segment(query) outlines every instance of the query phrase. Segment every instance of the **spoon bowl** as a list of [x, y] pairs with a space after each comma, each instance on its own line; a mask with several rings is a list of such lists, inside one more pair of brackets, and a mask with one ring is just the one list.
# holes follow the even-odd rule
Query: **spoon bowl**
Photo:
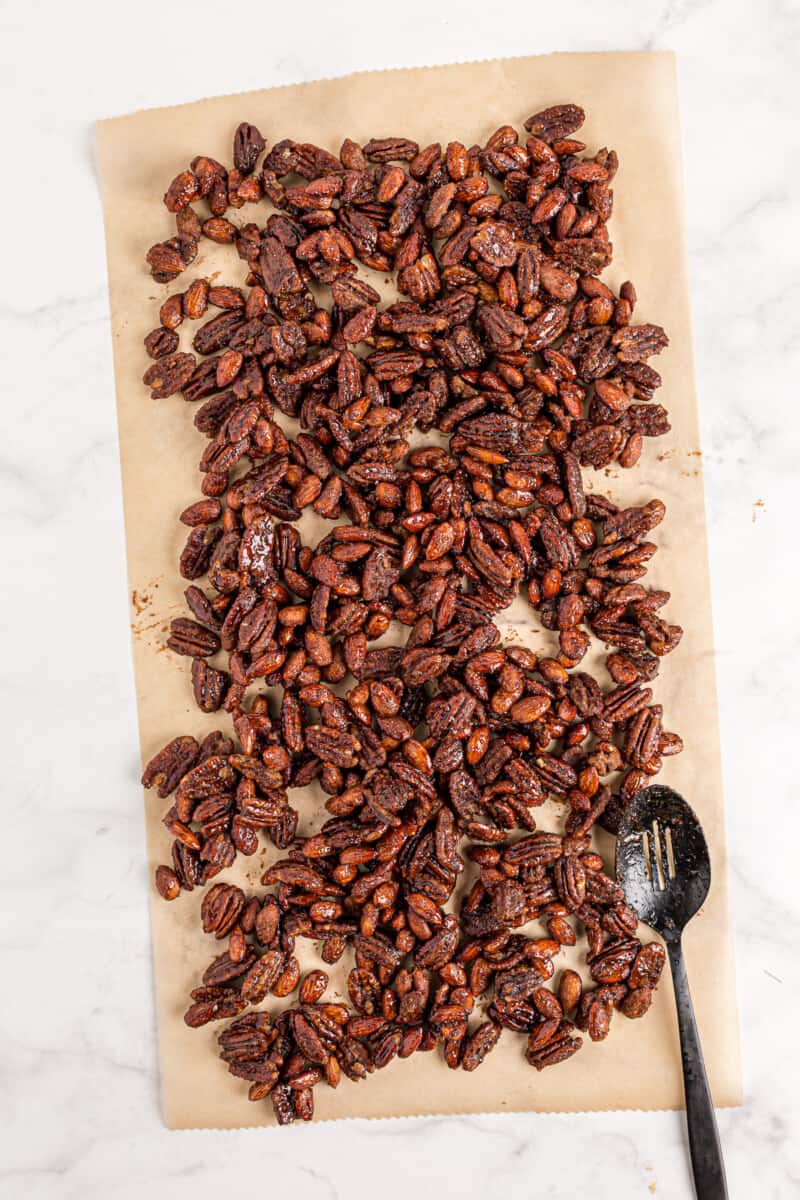
[[670, 963], [678, 1015], [690, 1151], [697, 1200], [728, 1200], [725, 1172], [712, 1101], [683, 956], [681, 937], [686, 924], [700, 910], [711, 884], [711, 864], [706, 840], [694, 811], [678, 793], [667, 787], [655, 785], [640, 791], [626, 807], [617, 833], [616, 876], [628, 902], [641, 920], [664, 938]]
[[618, 831], [616, 851], [616, 875], [629, 903], [642, 921], [661, 934], [665, 941], [678, 937], [687, 923], [699, 910], [707, 896], [711, 881], [711, 864], [705, 837], [695, 813], [681, 796], [670, 788], [657, 785], [641, 790], [626, 809]]

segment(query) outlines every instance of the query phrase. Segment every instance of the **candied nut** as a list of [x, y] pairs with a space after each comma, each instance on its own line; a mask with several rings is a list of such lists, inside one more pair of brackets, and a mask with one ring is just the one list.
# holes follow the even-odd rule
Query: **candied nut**
[[156, 887], [162, 897], [167, 900], [173, 900], [178, 896], [180, 889], [180, 882], [174, 871], [165, 866], [160, 866], [156, 869], [155, 878]]

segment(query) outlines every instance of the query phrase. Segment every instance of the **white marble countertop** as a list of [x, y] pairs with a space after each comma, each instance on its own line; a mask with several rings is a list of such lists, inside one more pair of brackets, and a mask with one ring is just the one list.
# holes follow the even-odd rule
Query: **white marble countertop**
[[363, 1121], [276, 1132], [168, 1133], [160, 1116], [136, 733], [102, 223], [93, 158], [93, 120], [138, 108], [373, 68], [563, 50], [672, 48], [679, 56], [691, 271], [705, 465], [746, 1090], [745, 1108], [719, 1114], [733, 1198], [788, 1198], [800, 1192], [797, 1036], [793, 1016], [800, 980], [795, 845], [787, 750], [797, 736], [796, 563], [785, 559], [797, 536], [793, 508], [799, 420], [789, 404], [789, 377], [800, 372], [800, 335], [794, 291], [800, 270], [797, 224], [800, 9], [777, 0], [756, 7], [742, 0], [613, 0], [560, 4], [403, 3], [319, 3], [297, 5], [141, 0], [134, 5], [40, 3], [0, 7], [0, 84], [3, 164], [0, 289], [4, 424], [0, 463], [4, 572], [1, 698], [5, 736], [4, 854], [0, 888], [3, 976], [0, 1124], [0, 1194], [10, 1200], [189, 1199], [259, 1192], [302, 1200], [449, 1195], [486, 1198], [690, 1197], [682, 1114], [605, 1114]]

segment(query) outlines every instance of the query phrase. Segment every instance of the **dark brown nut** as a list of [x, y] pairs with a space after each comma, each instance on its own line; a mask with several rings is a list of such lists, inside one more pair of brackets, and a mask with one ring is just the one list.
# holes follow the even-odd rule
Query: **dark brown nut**
[[470, 1072], [478, 1068], [498, 1042], [502, 1032], [502, 1027], [491, 1021], [486, 1021], [474, 1031], [467, 1041], [461, 1062], [462, 1069]]
[[197, 177], [192, 171], [186, 170], [174, 178], [164, 197], [164, 203], [169, 211], [175, 213], [183, 209], [199, 197], [199, 190]]
[[150, 357], [157, 360], [174, 353], [178, 349], [179, 341], [177, 333], [161, 326], [150, 332], [144, 340], [145, 349]]
[[151, 389], [151, 398], [156, 399], [165, 398], [174, 394], [182, 389], [192, 374], [196, 365], [196, 361], [193, 355], [185, 353], [176, 353], [160, 359], [146, 371], [142, 381]]
[[278, 935], [280, 923], [280, 910], [276, 900], [273, 896], [267, 896], [255, 919], [255, 934], [257, 939], [263, 946], [268, 947], [272, 946]]
[[227, 690], [229, 679], [227, 674], [210, 667], [201, 657], [194, 657], [192, 664], [192, 682], [196, 703], [201, 710], [208, 713], [216, 711], [221, 707]]
[[200, 354], [211, 354], [222, 348], [245, 324], [244, 316], [238, 308], [223, 312], [206, 322], [195, 334], [192, 345], [196, 352]]
[[630, 973], [632, 963], [639, 951], [639, 943], [631, 940], [611, 944], [593, 958], [590, 968], [592, 978], [601, 983], [615, 983], [627, 978]]
[[[612, 261], [612, 247], [607, 241], [595, 238], [567, 238], [555, 243], [553, 248], [558, 262], [564, 267], [591, 275], [598, 274]], [[642, 356], [647, 357], [643, 348]]]
[[512, 925], [523, 924], [526, 919], [526, 898], [524, 888], [518, 883], [512, 880], [504, 880], [492, 890], [492, 909], [497, 920], [503, 924]]
[[260, 1002], [264, 999], [279, 977], [284, 965], [284, 956], [280, 950], [269, 950], [255, 961], [243, 979], [241, 990], [242, 997], [246, 1002], [255, 1004]]
[[291, 1015], [291, 1027], [295, 1042], [303, 1057], [310, 1063], [316, 1063], [324, 1065], [328, 1058], [328, 1054], [317, 1032], [308, 1020], [298, 1011], [293, 1011]]
[[290, 995], [298, 985], [300, 977], [300, 965], [296, 957], [290, 955], [280, 974], [271, 987], [272, 994], [278, 997], [284, 997]]
[[586, 896], [586, 874], [580, 859], [574, 856], [567, 856], [555, 864], [554, 871], [554, 880], [559, 895], [570, 911], [574, 911], [580, 908]]
[[534, 137], [539, 138], [546, 142], [551, 142], [568, 137], [576, 131], [583, 123], [585, 119], [584, 110], [575, 104], [562, 104], [535, 113], [524, 122], [524, 126]]
[[229, 244], [235, 241], [237, 230], [234, 224], [222, 216], [213, 216], [203, 223], [202, 232], [204, 236], [219, 244]]
[[602, 1041], [608, 1036], [612, 1012], [611, 1006], [606, 998], [602, 994], [601, 989], [592, 989], [584, 992], [581, 998], [575, 1020], [578, 1028], [587, 1032], [592, 1041]]
[[183, 302], [181, 294], [176, 294], [167, 298], [161, 306], [159, 313], [161, 324], [164, 328], [170, 331], [176, 330], [181, 324], [183, 320]]
[[255, 126], [243, 121], [237, 129], [234, 139], [233, 158], [236, 169], [244, 176], [252, 174], [258, 159], [265, 148], [266, 144], [260, 132]]
[[214, 932], [218, 939], [227, 936], [239, 919], [245, 904], [245, 894], [237, 887], [220, 883], [213, 886], [204, 896], [201, 907], [201, 916], [204, 933]]
[[562, 972], [559, 984], [558, 997], [564, 1012], [571, 1012], [576, 1008], [580, 1001], [582, 993], [582, 980], [575, 970], [567, 969]]
[[317, 1003], [321, 998], [327, 988], [329, 980], [328, 975], [322, 970], [313, 970], [304, 977], [299, 990], [299, 1002], [304, 1005]]
[[199, 578], [206, 573], [215, 547], [221, 536], [221, 529], [202, 526], [193, 529], [186, 541], [179, 563], [181, 575], [185, 578], [191, 580]]
[[652, 989], [645, 986], [630, 990], [619, 1005], [620, 1011], [629, 1018], [634, 1019], [642, 1017], [649, 1010], [652, 1000]]
[[574, 945], [577, 939], [575, 932], [564, 917], [558, 916], [551, 918], [548, 922], [548, 931], [551, 937], [563, 945]]
[[196, 764], [200, 755], [200, 746], [193, 737], [182, 736], [174, 739], [153, 757], [144, 769], [141, 782], [145, 788], [156, 787], [158, 795], [163, 799], [169, 795]]
[[166, 900], [172, 900], [176, 898], [180, 891], [180, 882], [174, 871], [165, 866], [160, 866], [156, 869], [155, 878], [155, 885], [160, 895]]
[[197, 999], [190, 1007], [184, 1015], [185, 1024], [192, 1028], [197, 1028], [212, 1021], [229, 1018], [242, 1012], [247, 1003], [235, 989], [218, 987], [200, 990], [216, 993], [209, 998]]
[[185, 269], [187, 262], [178, 245], [170, 243], [157, 243], [148, 250], [146, 260], [151, 269], [151, 273], [157, 282], [166, 283], [170, 282]]
[[378, 162], [385, 162], [397, 160], [411, 161], [419, 154], [419, 147], [417, 143], [403, 138], [391, 137], [382, 139], [371, 139], [363, 148], [363, 152], [366, 158]]
[[528, 1048], [526, 1052], [527, 1061], [537, 1069], [541, 1070], [548, 1066], [555, 1065], [569, 1058], [581, 1048], [582, 1039], [573, 1035], [573, 1026], [565, 1020], [551, 1033], [550, 1022], [543, 1023], [549, 1035], [543, 1044], [539, 1044], [542, 1040], [535, 1032], [530, 1035]]
[[167, 641], [167, 645], [178, 654], [196, 657], [207, 657], [216, 653], [220, 647], [220, 638], [213, 630], [208, 630], [197, 622], [187, 618], [176, 618], [170, 625], [171, 634]]
[[196, 320], [203, 316], [207, 308], [209, 293], [209, 285], [205, 279], [197, 279], [192, 282], [184, 294], [182, 302], [183, 315], [191, 319]]
[[265, 1057], [274, 1041], [275, 1034], [270, 1017], [265, 1013], [252, 1013], [234, 1022], [219, 1035], [218, 1040], [222, 1048], [220, 1056], [227, 1063], [254, 1062]]
[[215, 499], [207, 499], [195, 503], [184, 509], [179, 518], [181, 522], [191, 527], [210, 524], [218, 519], [222, 510], [219, 500]]
[[634, 961], [627, 980], [630, 989], [636, 989], [644, 987], [651, 989], [655, 988], [660, 978], [666, 959], [666, 954], [663, 946], [659, 943], [653, 942], [641, 948]]
[[551, 707], [551, 697], [543, 693], [526, 696], [515, 702], [510, 709], [510, 715], [514, 720], [524, 724], [529, 724], [538, 720]]
[[178, 786], [177, 801], [179, 807], [184, 799], [200, 800], [231, 790], [236, 780], [235, 774], [228, 764], [229, 749], [225, 752], [222, 748], [220, 753], [210, 753], [208, 757], [201, 757], [200, 763], [184, 774]]
[[259, 264], [266, 290], [272, 297], [299, 292], [302, 287], [302, 281], [291, 255], [276, 237], [268, 237], [263, 240]]

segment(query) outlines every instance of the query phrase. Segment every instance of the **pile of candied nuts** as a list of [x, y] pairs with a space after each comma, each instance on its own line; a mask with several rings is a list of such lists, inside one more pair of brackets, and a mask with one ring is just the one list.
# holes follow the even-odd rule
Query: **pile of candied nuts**
[[[607, 229], [618, 156], [605, 148], [588, 158], [577, 133], [585, 113], [568, 103], [532, 115], [525, 139], [504, 125], [483, 146], [427, 145], [396, 137], [343, 143], [339, 154], [284, 139], [270, 148], [250, 123], [235, 131], [232, 169], [201, 155], [172, 181], [164, 198], [177, 232], [146, 255], [155, 281], [171, 284], [197, 257], [201, 238], [233, 246], [247, 267], [243, 288], [196, 279], [160, 307], [160, 326], [145, 338], [152, 396], [199, 402], [193, 423], [208, 440], [200, 463], [202, 496], [180, 515], [190, 530], [180, 561], [190, 616], [173, 620], [168, 646], [191, 659], [194, 694], [201, 711], [230, 713], [237, 741], [219, 732], [174, 738], [146, 767], [143, 782], [171, 800], [172, 865], [158, 867], [155, 886], [167, 901], [210, 880], [268, 839], [285, 854], [267, 870], [257, 896], [218, 880], [201, 900], [202, 927], [227, 946], [209, 965], [184, 1017], [190, 1027], [234, 1017], [219, 1036], [222, 1058], [258, 1100], [270, 1096], [279, 1123], [312, 1117], [314, 1085], [361, 1079], [394, 1059], [440, 1047], [449, 1068], [476, 1069], [507, 1028], [527, 1035], [527, 1060], [538, 1069], [563, 1061], [589, 1039], [605, 1038], [615, 1008], [630, 1018], [646, 1013], [665, 958], [661, 945], [638, 940], [636, 917], [590, 843], [595, 822], [614, 833], [623, 806], [683, 743], [665, 728], [649, 684], [682, 633], [659, 614], [670, 595], [642, 584], [664, 507], [659, 498], [626, 510], [584, 487], [583, 471], [637, 464], [645, 439], [669, 430], [666, 410], [652, 401], [662, 379], [646, 361], [668, 343], [660, 326], [633, 323], [637, 293], [629, 282], [617, 294], [598, 278], [613, 257]], [[522, 590], [553, 640], [551, 657], [503, 641], [494, 620]], [[326, 971], [302, 973], [294, 950], [298, 936], [314, 940], [326, 965], [353, 951], [346, 1003], [325, 1001]], [[318, 783], [329, 817], [314, 836], [300, 838], [288, 791]], [[590, 985], [554, 960], [584, 933]], [[610, 684], [579, 668], [593, 635], [606, 646]], [[296, 523], [306, 509], [331, 523], [317, 545], [305, 545]], [[562, 833], [538, 829], [534, 814], [547, 798], [561, 803]], [[188, 353], [179, 350], [178, 327], [203, 317]], [[268, 996], [292, 999], [272, 1015], [259, 1007]], [[230, 217], [247, 203], [260, 219], [239, 223]], [[397, 289], [381, 308], [380, 275]]]

